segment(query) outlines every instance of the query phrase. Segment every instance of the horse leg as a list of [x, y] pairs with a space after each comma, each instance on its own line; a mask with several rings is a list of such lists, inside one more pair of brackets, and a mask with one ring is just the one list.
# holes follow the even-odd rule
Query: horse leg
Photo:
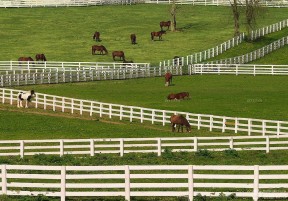
[[26, 100], [25, 103], [25, 108], [28, 108], [28, 100]]
[[174, 128], [175, 124], [173, 123], [171, 124], [172, 132], [176, 131], [175, 130], [175, 126]]

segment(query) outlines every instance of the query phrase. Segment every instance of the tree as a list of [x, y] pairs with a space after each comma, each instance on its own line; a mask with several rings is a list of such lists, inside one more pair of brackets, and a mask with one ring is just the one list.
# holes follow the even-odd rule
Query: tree
[[246, 29], [248, 37], [248, 39], [251, 39], [251, 32], [255, 26], [256, 24], [256, 18], [259, 14], [258, 10], [259, 6], [258, 0], [245, 0], [246, 6], [246, 13], [245, 11], [246, 19]]
[[233, 0], [233, 2], [231, 2], [231, 0], [230, 1], [230, 4], [232, 9], [234, 21], [234, 36], [236, 36], [240, 35], [240, 30], [239, 32], [240, 24], [239, 20], [240, 16], [240, 12], [238, 6], [238, 0]]
[[170, 12], [172, 19], [171, 27], [171, 31], [176, 31], [176, 16], [178, 7], [175, 2], [175, 0], [173, 0], [170, 10]]

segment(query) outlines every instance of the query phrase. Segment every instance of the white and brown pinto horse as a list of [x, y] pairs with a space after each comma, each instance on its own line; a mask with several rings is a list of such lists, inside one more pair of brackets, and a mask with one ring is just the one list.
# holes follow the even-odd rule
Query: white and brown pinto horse
[[178, 133], [180, 129], [181, 128], [182, 133], [183, 131], [183, 126], [185, 126], [187, 131], [187, 132], [191, 132], [191, 126], [186, 118], [182, 115], [172, 115], [170, 118], [170, 119], [172, 130], [173, 133], [175, 130], [175, 128], [178, 124]]
[[35, 96], [35, 94], [34, 90], [33, 90], [26, 92], [22, 92], [18, 93], [17, 100], [17, 107], [20, 108], [18, 107], [23, 107], [22, 103], [23, 101], [27, 102], [25, 104], [25, 108], [28, 108], [28, 102], [31, 102], [33, 97]]

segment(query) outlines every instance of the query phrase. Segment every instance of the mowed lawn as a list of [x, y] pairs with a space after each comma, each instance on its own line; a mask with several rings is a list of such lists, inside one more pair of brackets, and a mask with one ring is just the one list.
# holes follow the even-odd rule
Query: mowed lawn
[[[233, 37], [233, 28], [234, 24], [230, 7], [214, 6], [203, 6], [179, 5], [177, 17], [177, 24], [178, 30], [175, 32], [168, 31], [163, 37], [163, 41], [151, 41], [150, 32], [160, 30], [159, 21], [166, 21], [170, 19], [169, 9], [170, 5], [141, 4], [124, 6], [118, 5], [108, 6], [41, 8], [1, 9], [0, 16], [0, 61], [16, 60], [21, 56], [29, 56], [33, 57], [37, 53], [44, 53], [49, 61], [84, 61], [113, 62], [111, 52], [115, 50], [124, 50], [127, 59], [136, 62], [145, 62], [154, 65], [158, 65], [160, 61], [170, 59], [176, 56], [185, 56], [214, 47]], [[256, 28], [263, 27], [284, 20], [288, 18], [288, 8], [265, 8], [259, 17]], [[108, 50], [109, 54], [104, 56], [91, 54], [91, 46], [95, 44], [100, 44], [105, 46]], [[95, 31], [100, 31], [101, 42], [97, 42], [93, 41], [92, 37]], [[135, 33], [137, 37], [137, 45], [132, 45], [130, 41], [130, 33]], [[253, 48], [254, 44], [243, 46], [242, 49]], [[245, 32], [245, 25], [241, 24], [241, 32]], [[244, 14], [240, 16], [242, 23], [244, 19]]]
[[[288, 120], [287, 114], [288, 84], [286, 76], [255, 76], [249, 75], [245, 76], [221, 75], [194, 75], [192, 76], [174, 76], [173, 81], [173, 86], [165, 87], [163, 77], [127, 80], [100, 81], [81, 83], [72, 83], [53, 85], [42, 85], [17, 87], [17, 89], [30, 90], [33, 88], [36, 92], [67, 97], [89, 100], [93, 100], [108, 103], [114, 103], [126, 105], [139, 106], [149, 108], [189, 112], [194, 113], [220, 115], [224, 116], [254, 118], [278, 120]], [[191, 100], [175, 101], [167, 101], [167, 94], [181, 92], [186, 91], [190, 93]]]

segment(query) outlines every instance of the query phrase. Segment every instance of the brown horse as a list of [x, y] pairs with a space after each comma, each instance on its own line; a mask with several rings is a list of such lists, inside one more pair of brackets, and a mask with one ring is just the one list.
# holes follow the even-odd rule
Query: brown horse
[[119, 57], [121, 61], [122, 60], [125, 61], [125, 56], [123, 51], [113, 51], [112, 54], [113, 59], [115, 62], [115, 57]]
[[46, 56], [43, 54], [36, 54], [35, 57], [36, 61], [47, 61]]
[[93, 36], [93, 40], [95, 40], [99, 42], [100, 42], [100, 32], [96, 31]]
[[166, 31], [160, 31], [156, 32], [151, 32], [151, 40], [154, 40], [154, 37], [158, 37], [160, 41], [161, 39], [162, 41], [162, 35], [166, 33]]
[[185, 98], [189, 99], [189, 93], [187, 92], [182, 92], [180, 93], [175, 94], [173, 93], [169, 94], [167, 97], [168, 100], [182, 100], [180, 99], [184, 100]]
[[32, 57], [20, 57], [18, 58], [19, 66], [22, 66], [22, 64], [27, 64], [25, 63], [34, 64], [34, 59], [33, 61]]
[[161, 21], [160, 23], [160, 27], [162, 31], [163, 29], [163, 27], [168, 27], [167, 31], [168, 30], [169, 30], [171, 23], [171, 21]]
[[131, 34], [130, 36], [131, 42], [132, 44], [136, 44], [136, 34]]
[[165, 75], [165, 86], [168, 86], [172, 84], [172, 74], [169, 72], [168, 71]]
[[106, 55], [107, 53], [108, 55], [108, 52], [106, 48], [102, 45], [97, 46], [99, 45], [93, 45], [92, 48], [92, 55], [95, 55], [97, 50], [98, 51], [101, 52], [99, 53], [103, 55], [104, 51]]
[[178, 133], [180, 129], [181, 128], [182, 133], [183, 131], [183, 126], [185, 126], [187, 131], [187, 132], [191, 132], [191, 126], [187, 120], [183, 115], [172, 115], [170, 118], [170, 119], [172, 130], [173, 133], [175, 130], [175, 128], [178, 124]]

